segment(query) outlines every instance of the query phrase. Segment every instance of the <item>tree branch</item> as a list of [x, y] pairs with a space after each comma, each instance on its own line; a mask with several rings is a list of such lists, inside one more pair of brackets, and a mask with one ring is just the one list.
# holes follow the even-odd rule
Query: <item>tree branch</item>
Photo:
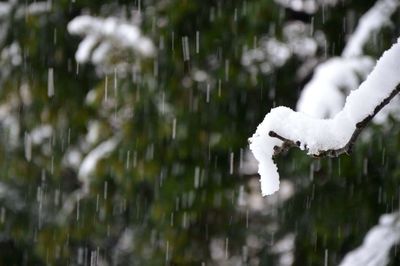
[[363, 83], [346, 98], [346, 102], [342, 110], [332, 119], [324, 119], [314, 118], [300, 112], [296, 112], [286, 107], [278, 107], [273, 109], [265, 116], [264, 120], [250, 139], [250, 148], [259, 163], [259, 172], [261, 176], [261, 186], [263, 195], [271, 194], [279, 189], [279, 172], [272, 158], [293, 147], [297, 147], [306, 151], [308, 155], [316, 157], [336, 157], [344, 153], [350, 153], [359, 135], [377, 113], [393, 99], [400, 91], [400, 38], [399, 41], [386, 51], [378, 61], [374, 69]]
[[[342, 147], [337, 149], [319, 150], [317, 154], [312, 154], [313, 157], [321, 158], [322, 157], [337, 157], [342, 154], [351, 154], [354, 145], [358, 137], [363, 130], [378, 112], [390, 102], [400, 91], [400, 84], [396, 86], [396, 87], [387, 98], [386, 98], [375, 108], [373, 113], [364, 118], [364, 119], [356, 124], [356, 128], [348, 142]], [[298, 140], [291, 140], [281, 136], [273, 131], [269, 131], [269, 136], [281, 140], [282, 142], [281, 146], [274, 146], [274, 157], [275, 157], [282, 153], [287, 151], [293, 147], [300, 147], [302, 143]], [[305, 150], [308, 151], [306, 142], [305, 145]]]

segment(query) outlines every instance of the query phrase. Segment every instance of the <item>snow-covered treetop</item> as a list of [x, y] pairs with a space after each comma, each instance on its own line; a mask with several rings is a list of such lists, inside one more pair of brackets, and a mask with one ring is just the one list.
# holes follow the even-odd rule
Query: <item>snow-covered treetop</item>
[[296, 146], [305, 151], [310, 155], [319, 156], [336, 156], [349, 150], [362, 129], [372, 118], [381, 109], [398, 93], [400, 80], [400, 40], [384, 53], [377, 63], [374, 69], [360, 87], [349, 95], [342, 110], [332, 119], [320, 119], [311, 117], [303, 113], [296, 112], [286, 107], [278, 107], [273, 109], [265, 117], [250, 140], [250, 148], [259, 163], [259, 173], [261, 177], [261, 189], [263, 195], [270, 195], [279, 189], [279, 172], [273, 161], [273, 156], [292, 146]]

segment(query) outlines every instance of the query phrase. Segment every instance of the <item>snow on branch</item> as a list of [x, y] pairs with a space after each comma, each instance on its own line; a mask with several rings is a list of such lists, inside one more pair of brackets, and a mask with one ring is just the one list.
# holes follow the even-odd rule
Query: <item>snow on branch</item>
[[296, 107], [298, 111], [302, 112], [317, 118], [330, 118], [337, 114], [343, 107], [345, 100], [345, 96], [342, 90], [345, 90], [347, 94], [358, 87], [360, 83], [360, 77], [365, 79], [372, 69], [374, 65], [374, 60], [367, 56], [366, 56], [348, 58], [336, 57], [330, 59], [316, 67], [312, 79], [307, 83], [302, 91]]
[[78, 173], [78, 178], [82, 183], [83, 191], [88, 193], [90, 184], [90, 177], [95, 170], [98, 162], [103, 159], [109, 156], [117, 147], [119, 143], [120, 139], [116, 136], [105, 141], [101, 143], [95, 148], [86, 155], [81, 164]]
[[363, 83], [347, 97], [344, 107], [333, 119], [320, 119], [311, 117], [303, 113], [296, 112], [286, 107], [278, 107], [271, 110], [266, 116], [253, 135], [249, 140], [251, 149], [259, 164], [258, 171], [261, 177], [261, 189], [263, 195], [270, 195], [279, 189], [279, 175], [277, 167], [273, 161], [273, 157], [294, 146], [306, 151], [311, 156], [337, 156], [343, 153], [349, 153], [355, 141], [360, 133], [375, 115], [396, 96], [400, 89], [400, 40], [384, 53], [377, 63], [374, 69]]
[[349, 39], [344, 49], [341, 57], [335, 57], [324, 62], [315, 69], [313, 77], [304, 88], [297, 104], [297, 110], [317, 118], [330, 118], [337, 114], [342, 108], [344, 104], [346, 95], [352, 90], [356, 89], [360, 82], [360, 76], [363, 80], [372, 69], [375, 61], [370, 57], [364, 55], [364, 45], [373, 37], [373, 33], [384, 27], [391, 24], [390, 18], [397, 9], [400, 4], [399, 0], [379, 0], [361, 17], [357, 26], [354, 32]]
[[291, 57], [295, 57], [303, 61], [311, 58], [315, 56], [319, 48], [323, 47], [326, 40], [325, 36], [322, 32], [318, 31], [309, 36], [312, 29], [311, 25], [298, 21], [293, 21], [283, 24], [282, 37], [278, 39], [277, 38], [266, 35], [261, 38], [256, 47], [249, 49], [246, 47], [242, 54], [241, 63], [251, 74], [256, 75], [260, 70], [262, 74], [269, 74], [274, 71], [274, 69], [282, 67]]
[[52, 5], [52, 1], [43, 1], [27, 4], [28, 3], [20, 4], [15, 0], [10, 0], [7, 2], [0, 2], [0, 50], [2, 50], [7, 43], [7, 39], [11, 36], [15, 37], [12, 33], [13, 28], [12, 24], [15, 20], [19, 20], [28, 16], [33, 16], [42, 14], [51, 11]]
[[387, 265], [389, 261], [388, 256], [393, 245], [397, 244], [400, 240], [400, 217], [399, 213], [394, 213], [392, 214], [385, 214], [380, 217], [379, 224], [373, 227], [367, 234], [361, 246], [347, 254], [339, 266], [378, 266]]
[[313, 14], [316, 13], [321, 6], [329, 6], [331, 7], [336, 5], [339, 1], [337, 0], [275, 0], [276, 3], [282, 6], [293, 10], [299, 12], [304, 12], [309, 14]]
[[359, 56], [363, 54], [363, 49], [365, 45], [370, 39], [371, 34], [378, 31], [381, 28], [391, 23], [390, 18], [400, 4], [399, 0], [381, 0], [376, 2], [374, 6], [365, 13], [360, 19], [357, 27], [354, 33], [350, 37], [342, 53], [343, 57], [348, 57]]
[[57, 216], [57, 220], [61, 223], [65, 221], [66, 217], [71, 214], [77, 202], [84, 198], [89, 194], [90, 190], [91, 177], [93, 177], [93, 175], [99, 162], [100, 161], [110, 156], [110, 154], [116, 150], [121, 139], [120, 135], [116, 135], [102, 142], [87, 154], [81, 163], [78, 172], [78, 179], [81, 183], [81, 187], [76, 190], [67, 197], [64, 201], [63, 206], [59, 212]]
[[105, 19], [93, 17], [88, 15], [84, 15], [74, 18], [68, 25], [68, 29], [69, 33], [84, 36], [84, 40], [79, 45], [78, 50], [75, 55], [77, 62], [84, 63], [90, 60], [95, 64], [103, 63], [108, 59], [110, 55], [117, 51], [130, 50], [143, 57], [150, 57], [154, 55], [155, 51], [155, 47], [153, 43], [149, 38], [144, 36], [138, 26], [116, 18], [110, 17]]
[[[51, 11], [52, 3], [51, 1], [46, 1], [36, 2], [28, 4], [26, 3], [22, 4], [18, 4], [18, 2], [13, 0], [11, 0], [7, 2], [0, 2], [0, 21], [4, 20], [9, 19], [10, 16], [13, 16], [18, 19], [25, 16], [26, 15], [36, 15]], [[15, 15], [14, 13], [15, 10]]]

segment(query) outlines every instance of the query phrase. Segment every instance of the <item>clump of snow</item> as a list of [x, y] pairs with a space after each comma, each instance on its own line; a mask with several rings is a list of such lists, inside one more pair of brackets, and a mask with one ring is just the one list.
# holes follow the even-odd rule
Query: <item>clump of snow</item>
[[88, 122], [88, 131], [85, 139], [88, 144], [94, 144], [98, 141], [100, 137], [101, 127], [101, 123], [97, 120], [93, 120]]
[[315, 39], [312, 32], [311, 25], [303, 23], [299, 21], [293, 21], [285, 24], [283, 30], [284, 41], [286, 40], [291, 51], [295, 55], [301, 58], [303, 58], [315, 55], [319, 46], [323, 44], [321, 39], [325, 40], [323, 36], [321, 36], [319, 31]]
[[218, 260], [216, 261], [226, 258], [225, 241], [224, 239], [220, 238], [214, 238], [212, 239], [211, 240], [209, 246], [210, 253], [213, 260]]
[[[20, 66], [22, 62], [22, 55], [20, 46], [17, 42], [13, 42], [11, 45], [7, 46], [0, 50], [0, 82], [1, 82], [7, 78], [15, 67]], [[0, 37], [0, 46], [2, 42], [1, 39], [1, 35]], [[0, 29], [2, 27], [1, 23], [0, 25]], [[0, 31], [0, 36], [1, 34], [1, 29]]]
[[363, 54], [363, 50], [364, 46], [368, 41], [372, 33], [377, 32], [381, 28], [386, 25], [390, 25], [390, 18], [400, 4], [399, 0], [381, 0], [376, 2], [374, 6], [360, 18], [359, 23], [354, 33], [350, 37], [344, 49], [342, 54], [344, 57], [348, 57], [359, 56]]
[[365, 78], [372, 69], [375, 62], [370, 57], [364, 56], [365, 57], [345, 58], [335, 57], [321, 64], [315, 69], [313, 77], [304, 88], [298, 101], [297, 106], [297, 110], [316, 118], [330, 118], [337, 114], [343, 107], [345, 100], [345, 94], [358, 87], [360, 83], [360, 77]]
[[293, 233], [289, 233], [291, 234], [286, 235], [281, 239], [277, 242], [274, 245], [271, 249], [271, 253], [279, 255], [279, 264], [277, 265], [284, 266], [288, 266], [293, 265], [294, 259], [295, 236]]
[[310, 26], [302, 22], [296, 21], [295, 22], [285, 23], [283, 30], [283, 36], [282, 41], [272, 37], [264, 36], [259, 42], [257, 47], [244, 51], [241, 60], [242, 64], [252, 73], [257, 73], [258, 71], [257, 64], [264, 75], [265, 74], [271, 73], [274, 69], [282, 66], [293, 56], [303, 59], [314, 56], [319, 48], [323, 44], [322, 39], [319, 33], [316, 34], [319, 38], [314, 38], [310, 36]]
[[304, 12], [309, 14], [313, 14], [318, 11], [318, 9], [322, 6], [334, 6], [337, 4], [338, 0], [275, 0], [276, 3], [282, 6], [293, 10], [299, 12]]
[[[242, 58], [242, 64], [252, 70], [254, 64], [260, 64], [260, 68], [263, 73], [270, 73], [274, 67], [279, 67], [283, 65], [288, 60], [291, 55], [290, 50], [285, 43], [279, 41], [274, 38], [264, 38], [261, 42], [259, 48], [252, 49], [244, 52]], [[258, 70], [256, 68], [253, 72]]]
[[112, 17], [109, 17], [104, 19], [86, 15], [75, 17], [68, 25], [68, 29], [69, 33], [77, 35], [85, 36], [82, 42], [81, 42], [75, 55], [77, 62], [82, 63], [88, 62], [90, 60], [95, 64], [104, 63], [114, 53], [129, 50], [143, 57], [152, 57], [155, 53], [155, 47], [153, 43], [149, 38], [144, 36], [138, 26], [129, 22]]
[[8, 46], [2, 49], [0, 57], [0, 61], [3, 63], [4, 62], [10, 62], [12, 66], [19, 66], [22, 62], [21, 50], [19, 44], [15, 42]]
[[17, 1], [10, 1], [6, 2], [0, 2], [0, 19], [4, 19], [8, 16], [9, 16], [14, 12], [10, 12], [15, 8], [16, 9], [15, 16], [16, 18], [20, 18], [25, 16], [26, 15], [36, 15], [50, 11], [52, 6], [52, 1], [48, 1], [34, 2], [35, 3], [17, 5]]
[[113, 137], [101, 143], [95, 148], [86, 155], [81, 164], [78, 172], [78, 176], [79, 180], [83, 183], [83, 190], [86, 191], [89, 189], [89, 183], [90, 183], [89, 179], [90, 175], [94, 172], [98, 162], [102, 159], [107, 157], [111, 153], [115, 150], [119, 142], [119, 138]]
[[22, 61], [21, 51], [20, 46], [17, 42], [13, 42], [11, 45], [7, 46], [7, 39], [9, 35], [10, 29], [12, 32], [12, 22], [15, 20], [25, 19], [28, 15], [38, 15], [47, 12], [51, 10], [51, 1], [46, 1], [31, 3], [30, 4], [24, 3], [18, 3], [18, 1], [12, 0], [5, 2], [0, 2], [0, 47], [3, 47], [0, 50], [0, 82], [10, 75], [12, 68], [21, 65]]
[[0, 199], [2, 202], [2, 207], [6, 206], [10, 209], [16, 211], [18, 211], [25, 207], [26, 205], [18, 190], [10, 186], [3, 182], [0, 182]]
[[43, 1], [39, 2], [36, 2], [28, 4], [24, 4], [17, 8], [15, 16], [18, 18], [25, 17], [23, 16], [30, 15], [38, 15], [47, 12], [51, 11], [52, 7], [52, 1]]
[[43, 143], [45, 139], [49, 139], [53, 134], [53, 130], [50, 124], [43, 124], [33, 129], [30, 133], [31, 139], [32, 137], [32, 142], [36, 145], [42, 144]]
[[400, 241], [400, 230], [399, 213], [394, 213], [392, 214], [385, 214], [380, 217], [379, 224], [373, 227], [367, 234], [361, 246], [347, 254], [344, 258], [340, 266], [378, 266], [387, 265], [389, 261], [389, 254], [392, 247]]
[[3, 19], [5, 17], [9, 14], [11, 10], [12, 4], [8, 2], [0, 2], [0, 19]]
[[208, 73], [202, 70], [196, 69], [195, 69], [192, 74], [194, 80], [198, 82], [204, 82], [208, 80], [209, 78], [209, 77]]
[[124, 254], [129, 254], [134, 247], [135, 241], [135, 232], [134, 230], [130, 228], [126, 228], [121, 234], [116, 244], [113, 248], [113, 263], [117, 265], [119, 264], [118, 261], [120, 257], [126, 255]]
[[[332, 118], [341, 110], [344, 104], [346, 95], [352, 90], [356, 89], [359, 84], [359, 78], [365, 78], [367, 74], [371, 71], [374, 63], [372, 58], [363, 55], [364, 46], [371, 38], [373, 34], [386, 25], [390, 24], [390, 16], [393, 14], [400, 4], [397, 0], [380, 0], [362, 16], [354, 32], [349, 39], [344, 49], [341, 57], [336, 57], [327, 61], [316, 68], [313, 77], [303, 90], [297, 105], [297, 110], [317, 118]], [[396, 104], [390, 104], [382, 110], [374, 121], [376, 123], [381, 123], [386, 120], [389, 114], [398, 114], [400, 118], [399, 104], [399, 100], [395, 99]]]
[[319, 119], [311, 117], [303, 113], [296, 112], [286, 107], [278, 107], [271, 110], [265, 117], [263, 121], [258, 127], [253, 136], [249, 139], [250, 143], [250, 148], [259, 163], [259, 173], [261, 177], [261, 189], [263, 195], [268, 195], [273, 193], [279, 189], [279, 176], [277, 168], [272, 159], [274, 152], [274, 147], [282, 145], [282, 141], [277, 138], [274, 138], [268, 135], [272, 131], [284, 138], [291, 140], [298, 143], [300, 149], [307, 150], [308, 154], [313, 154], [318, 155], [321, 151], [334, 150], [342, 148], [347, 144], [356, 128], [356, 124], [368, 116], [373, 114], [375, 109], [384, 99], [388, 97], [400, 82], [400, 40], [386, 51], [378, 61], [374, 69], [364, 82], [360, 86], [358, 90], [353, 91], [347, 98], [343, 109], [332, 119]]
[[19, 100], [17, 95], [13, 95], [13, 96], [9, 98], [5, 103], [0, 104], [0, 126], [5, 133], [5, 136], [10, 147], [17, 147], [19, 144], [19, 135], [21, 130], [19, 121], [18, 112], [15, 111], [19, 108]]
[[81, 152], [76, 148], [69, 148], [64, 154], [62, 162], [64, 166], [73, 168], [74, 169], [79, 169], [80, 163], [81, 165], [82, 157]]

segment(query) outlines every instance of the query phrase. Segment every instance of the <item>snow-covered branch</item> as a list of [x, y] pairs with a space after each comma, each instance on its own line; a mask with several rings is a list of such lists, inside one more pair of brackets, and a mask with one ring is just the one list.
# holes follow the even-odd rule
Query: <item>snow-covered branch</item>
[[286, 8], [299, 12], [304, 12], [309, 14], [313, 14], [317, 12], [321, 6], [327, 6], [329, 7], [334, 6], [340, 1], [336, 0], [275, 0], [276, 3]]
[[282, 67], [292, 56], [304, 61], [315, 56], [319, 48], [323, 47], [326, 40], [325, 36], [322, 32], [318, 31], [310, 36], [311, 29], [311, 25], [298, 21], [293, 21], [285, 24], [282, 31], [283, 35], [282, 38], [278, 39], [274, 36], [265, 35], [261, 38], [256, 47], [248, 50], [246, 48], [243, 52], [241, 60], [242, 65], [251, 73], [255, 76], [260, 70], [262, 74], [270, 74], [276, 69]]
[[14, 0], [10, 0], [6, 2], [0, 2], [0, 51], [6, 43], [7, 38], [10, 34], [13, 28], [12, 23], [14, 20], [18, 20], [23, 18], [29, 15], [39, 15], [50, 11], [52, 6], [51, 1], [45, 1], [37, 2], [29, 4], [26, 3], [22, 4], [18, 4], [18, 1]]
[[378, 266], [387, 265], [389, 261], [389, 253], [391, 248], [400, 241], [400, 217], [399, 213], [395, 213], [391, 214], [385, 214], [380, 217], [379, 224], [373, 227], [367, 234], [361, 246], [346, 255], [340, 265], [341, 266]]
[[400, 4], [399, 0], [381, 0], [376, 2], [374, 6], [365, 13], [360, 19], [357, 27], [354, 32], [350, 37], [344, 49], [342, 54], [344, 57], [348, 57], [359, 56], [363, 54], [363, 49], [365, 45], [370, 39], [371, 35], [379, 30], [383, 27], [391, 24], [390, 18]]
[[378, 61], [374, 69], [360, 87], [349, 95], [343, 108], [333, 119], [317, 119], [300, 112], [296, 112], [286, 107], [278, 107], [273, 109], [265, 117], [250, 140], [250, 148], [259, 163], [259, 173], [261, 177], [261, 189], [263, 195], [270, 195], [279, 189], [279, 174], [272, 157], [283, 150], [296, 146], [314, 156], [337, 156], [342, 153], [348, 152], [359, 134], [368, 123], [400, 90], [400, 38]]
[[78, 178], [82, 183], [83, 192], [87, 193], [89, 192], [90, 180], [89, 178], [96, 168], [98, 161], [109, 156], [109, 154], [113, 152], [117, 147], [119, 143], [120, 139], [117, 135], [105, 141], [100, 144], [90, 152], [89, 152], [83, 160], [80, 166], [78, 174]]
[[330, 59], [320, 65], [315, 69], [313, 77], [304, 88], [297, 104], [297, 110], [317, 118], [332, 118], [341, 110], [344, 104], [346, 95], [352, 90], [356, 89], [360, 82], [360, 76], [363, 80], [373, 68], [374, 60], [369, 56], [364, 55], [364, 47], [368, 41], [372, 39], [374, 33], [391, 23], [390, 18], [400, 5], [400, 2], [396, 0], [379, 0], [361, 17], [357, 26], [354, 32], [350, 37], [343, 51], [342, 56]]
[[345, 101], [345, 94], [347, 94], [358, 87], [360, 83], [360, 77], [365, 78], [373, 68], [374, 60], [367, 56], [349, 58], [335, 57], [328, 60], [315, 68], [313, 77], [305, 86], [297, 103], [297, 110], [316, 118], [332, 118], [342, 109]]
[[69, 33], [78, 35], [85, 36], [83, 40], [79, 45], [78, 49], [75, 56], [78, 63], [84, 63], [90, 60], [95, 64], [103, 63], [114, 53], [128, 50], [132, 51], [141, 56], [147, 57], [153, 56], [155, 52], [155, 47], [152, 41], [148, 38], [142, 35], [141, 31], [137, 25], [116, 18], [110, 17], [105, 19], [93, 17], [88, 15], [83, 15], [75, 18], [68, 24], [68, 29]]
[[[11, 1], [5, 2], [0, 2], [0, 20], [3, 20], [8, 19], [8, 16], [13, 15], [15, 15], [16, 18], [21, 18], [26, 15], [35, 15], [44, 13], [50, 11], [52, 6], [51, 1], [46, 1], [36, 2], [29, 4], [20, 4], [19, 6], [17, 1], [9, 0]], [[14, 14], [13, 14], [13, 10], [15, 7], [15, 14]]]

